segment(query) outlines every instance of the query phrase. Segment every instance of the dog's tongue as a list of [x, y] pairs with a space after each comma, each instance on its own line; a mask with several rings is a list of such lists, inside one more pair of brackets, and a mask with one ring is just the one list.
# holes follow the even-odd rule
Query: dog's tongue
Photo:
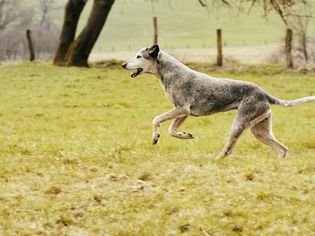
[[134, 78], [138, 76], [143, 70], [142, 68], [138, 68], [135, 72], [131, 74], [131, 78]]

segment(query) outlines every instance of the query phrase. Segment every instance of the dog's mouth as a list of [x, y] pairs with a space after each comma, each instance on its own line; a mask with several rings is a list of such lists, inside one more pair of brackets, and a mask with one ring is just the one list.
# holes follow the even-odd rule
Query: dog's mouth
[[135, 78], [136, 77], [143, 72], [143, 68], [138, 68], [136, 71], [131, 74], [131, 78]]

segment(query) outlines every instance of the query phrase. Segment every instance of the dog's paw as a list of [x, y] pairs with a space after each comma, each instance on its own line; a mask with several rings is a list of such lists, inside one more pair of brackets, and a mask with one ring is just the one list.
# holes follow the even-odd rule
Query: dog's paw
[[288, 150], [288, 148], [284, 147], [286, 148], [284, 148], [280, 150], [279, 151], [279, 156], [278, 156], [280, 160], [282, 160], [286, 159], [287, 154]]
[[229, 155], [229, 154], [223, 151], [221, 152], [216, 155], [215, 156], [213, 159], [214, 160], [219, 160], [223, 159], [227, 156]]
[[155, 134], [155, 132], [152, 136], [152, 144], [154, 145], [158, 143], [160, 136], [160, 134], [159, 133]]
[[170, 135], [176, 138], [183, 139], [192, 139], [194, 138], [192, 134], [185, 132], [169, 132]]
[[184, 132], [181, 134], [182, 138], [187, 139], [193, 139], [194, 138], [192, 134], [187, 132]]

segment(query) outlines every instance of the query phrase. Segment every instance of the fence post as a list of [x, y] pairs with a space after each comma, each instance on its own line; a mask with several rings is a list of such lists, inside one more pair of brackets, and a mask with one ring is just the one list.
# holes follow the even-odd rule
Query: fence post
[[292, 49], [292, 44], [293, 34], [292, 30], [288, 28], [286, 31], [285, 48], [286, 60], [286, 64], [287, 68], [293, 68], [293, 64]]
[[157, 17], [153, 17], [153, 43], [154, 45], [158, 43], [158, 36], [157, 21]]
[[223, 64], [222, 46], [222, 31], [221, 29], [217, 29], [217, 66], [222, 66]]
[[34, 48], [31, 35], [31, 30], [27, 29], [26, 32], [26, 34], [28, 45], [30, 56], [30, 61], [34, 61], [35, 59], [35, 55]]

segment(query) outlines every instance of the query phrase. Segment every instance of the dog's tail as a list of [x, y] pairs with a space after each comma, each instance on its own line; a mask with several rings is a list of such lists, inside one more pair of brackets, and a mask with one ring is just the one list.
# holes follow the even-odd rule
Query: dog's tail
[[287, 101], [278, 99], [269, 95], [268, 94], [267, 98], [270, 103], [270, 104], [274, 104], [286, 107], [289, 107], [299, 105], [308, 102], [315, 101], [315, 96], [311, 96], [298, 99], [294, 100], [291, 100]]

